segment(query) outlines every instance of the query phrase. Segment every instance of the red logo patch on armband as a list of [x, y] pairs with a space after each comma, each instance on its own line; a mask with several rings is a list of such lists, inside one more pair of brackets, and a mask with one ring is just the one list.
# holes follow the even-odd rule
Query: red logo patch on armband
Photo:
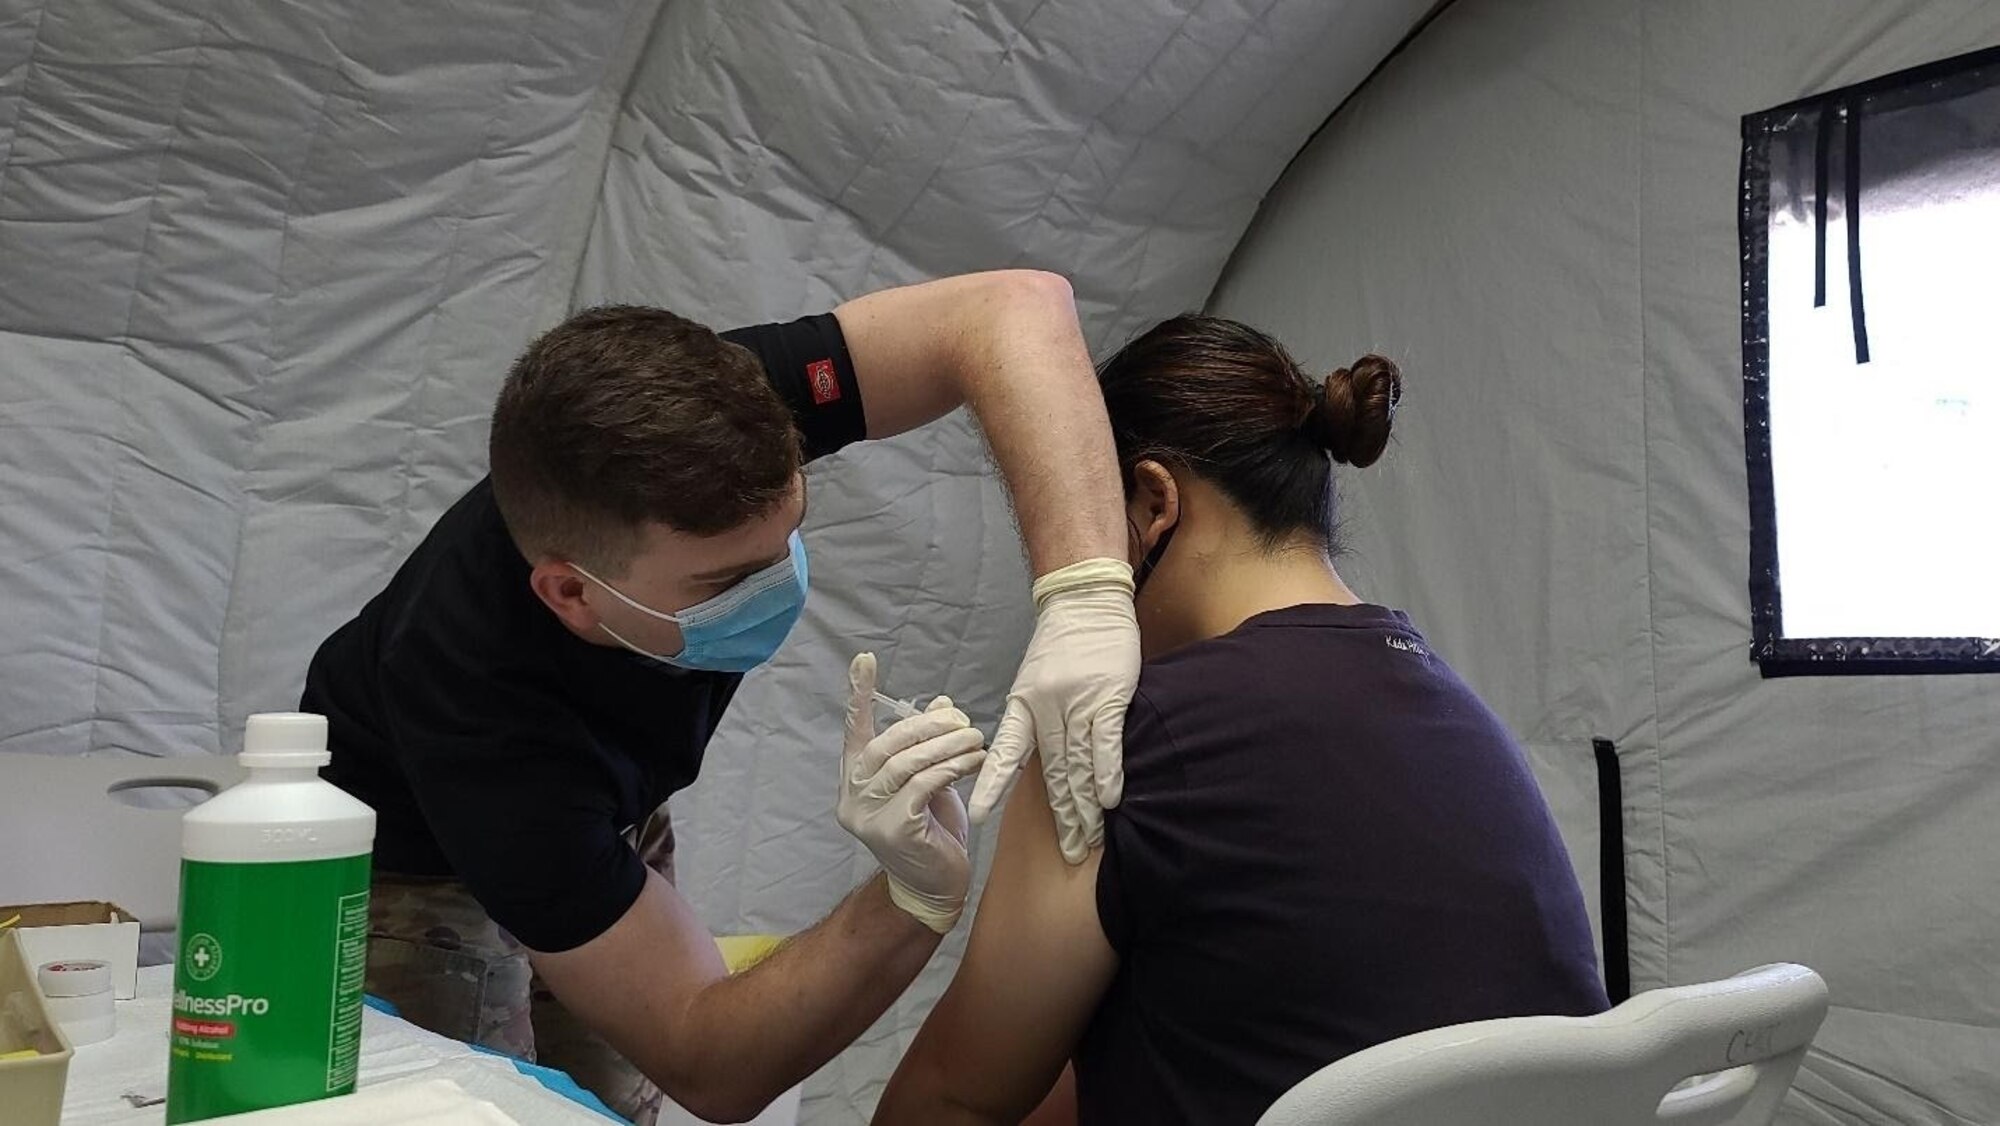
[[841, 388], [834, 364], [830, 358], [811, 362], [805, 367], [815, 405], [822, 406], [841, 398]]

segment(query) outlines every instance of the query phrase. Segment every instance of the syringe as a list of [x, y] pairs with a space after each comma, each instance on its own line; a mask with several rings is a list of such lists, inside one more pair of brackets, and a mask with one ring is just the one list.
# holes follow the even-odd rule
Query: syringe
[[878, 690], [873, 692], [873, 698], [879, 704], [887, 707], [901, 719], [912, 718], [922, 713], [915, 707], [913, 702], [899, 700], [889, 697]]

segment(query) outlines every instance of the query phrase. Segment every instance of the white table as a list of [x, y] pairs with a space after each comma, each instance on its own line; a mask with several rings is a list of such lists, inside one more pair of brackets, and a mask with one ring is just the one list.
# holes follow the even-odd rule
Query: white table
[[[136, 1108], [124, 1095], [164, 1099], [173, 968], [157, 965], [139, 970], [138, 997], [118, 1004], [118, 1032], [112, 1039], [77, 1048], [70, 1067], [61, 1122], [64, 1126], [157, 1126], [165, 1121], [164, 1102]], [[545, 1088], [504, 1059], [479, 1053], [466, 1046], [370, 1008], [364, 1011], [359, 1083], [363, 1087], [414, 1075], [451, 1079], [527, 1126], [611, 1126], [608, 1119]]]
[[[212, 791], [229, 787], [245, 774], [233, 757], [198, 755], [163, 760], [116, 754], [55, 756], [0, 753], [0, 857], [32, 857], [34, 862], [0, 865], [0, 903], [59, 902], [93, 898], [113, 902], [137, 915], [149, 941], [176, 926], [182, 804], [150, 809], [121, 800], [112, 791], [145, 783], [190, 784]], [[111, 1041], [79, 1048], [70, 1068], [63, 1124], [158, 1124], [164, 1121], [163, 1104], [137, 1109], [121, 1097], [127, 1092], [155, 1097], [164, 1096], [171, 966], [141, 968], [138, 997], [119, 1004], [119, 1034]], [[603, 1126], [608, 1120], [550, 1092], [511, 1064], [371, 1009], [364, 1014], [360, 1083], [367, 1084], [427, 1071], [476, 1091], [526, 1123]], [[749, 1126], [795, 1126], [801, 1094], [793, 1087]], [[659, 1126], [702, 1126], [702, 1121], [670, 1103], [663, 1107]], [[486, 1089], [490, 1074], [507, 1077], [499, 1098]], [[525, 1102], [527, 1114], [515, 1114], [505, 1100]]]

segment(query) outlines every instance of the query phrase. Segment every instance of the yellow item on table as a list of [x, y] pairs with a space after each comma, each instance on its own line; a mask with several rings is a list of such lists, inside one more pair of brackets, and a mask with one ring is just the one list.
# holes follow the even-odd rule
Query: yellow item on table
[[19, 913], [17, 913], [4, 921], [0, 921], [0, 929], [10, 927], [19, 922], [22, 917]]
[[715, 940], [730, 974], [739, 973], [762, 960], [786, 941], [782, 936], [758, 935], [742, 936], [718, 936]]

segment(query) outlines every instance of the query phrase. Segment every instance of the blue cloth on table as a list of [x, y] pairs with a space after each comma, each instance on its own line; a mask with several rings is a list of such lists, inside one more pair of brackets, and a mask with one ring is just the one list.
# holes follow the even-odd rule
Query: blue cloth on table
[[[544, 1087], [617, 1123], [629, 1125], [626, 1120], [614, 1112], [596, 1096], [583, 1088], [564, 1072], [524, 1061], [493, 1049], [477, 1044], [467, 1044], [476, 1052], [504, 1059], [513, 1064], [518, 1072], [537, 1081]], [[373, 995], [364, 995], [363, 1001], [366, 1006], [400, 1019], [400, 1011], [394, 1004]]]

